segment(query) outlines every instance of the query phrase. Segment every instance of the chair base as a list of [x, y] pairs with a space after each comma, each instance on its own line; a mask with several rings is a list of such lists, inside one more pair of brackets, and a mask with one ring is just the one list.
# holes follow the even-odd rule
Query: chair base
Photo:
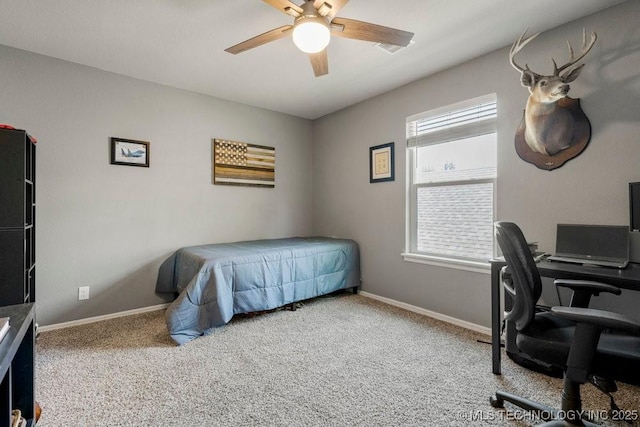
[[539, 425], [539, 427], [574, 427], [578, 426], [595, 427], [599, 425], [589, 421], [580, 419], [574, 420], [558, 419], [558, 412], [555, 408], [509, 393], [501, 391], [497, 391], [494, 396], [490, 396], [490, 403], [493, 408], [504, 408], [504, 402], [506, 401], [523, 409], [535, 415], [542, 420], [547, 422]]
[[507, 351], [507, 356], [517, 364], [530, 370], [536, 372], [552, 377], [557, 378], [563, 378], [563, 369], [550, 365], [529, 357], [523, 353], [518, 353]]
[[583, 420], [581, 422], [581, 424], [573, 424], [565, 420], [554, 420], [542, 424], [537, 427], [574, 427], [578, 426], [593, 427], [597, 427], [600, 425]]

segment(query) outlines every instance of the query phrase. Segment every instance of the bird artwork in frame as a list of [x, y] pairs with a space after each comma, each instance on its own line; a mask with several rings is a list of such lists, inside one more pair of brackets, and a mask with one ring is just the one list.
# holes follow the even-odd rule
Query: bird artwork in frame
[[111, 144], [111, 164], [120, 165], [132, 166], [149, 167], [149, 150], [150, 142], [112, 137], [110, 138]]

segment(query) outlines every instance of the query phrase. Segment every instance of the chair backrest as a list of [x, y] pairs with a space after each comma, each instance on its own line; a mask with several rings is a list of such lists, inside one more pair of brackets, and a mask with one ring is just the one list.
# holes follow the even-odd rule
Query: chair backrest
[[506, 318], [510, 321], [515, 322], [516, 329], [520, 331], [526, 328], [534, 318], [536, 311], [535, 307], [542, 291], [541, 279], [534, 260], [522, 231], [515, 223], [498, 221], [494, 225], [496, 238], [505, 258], [515, 292], [513, 306]]

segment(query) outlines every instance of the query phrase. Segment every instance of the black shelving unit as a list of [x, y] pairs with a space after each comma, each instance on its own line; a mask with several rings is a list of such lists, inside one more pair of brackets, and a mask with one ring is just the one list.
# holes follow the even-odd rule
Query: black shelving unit
[[0, 128], [0, 306], [35, 302], [36, 287], [35, 282], [36, 266], [35, 262], [36, 214], [36, 141], [23, 130]]
[[0, 307], [0, 317], [10, 317], [10, 328], [0, 343], [0, 427], [11, 426], [11, 411], [18, 408], [30, 427], [35, 425], [35, 382], [34, 378], [35, 352], [34, 303]]

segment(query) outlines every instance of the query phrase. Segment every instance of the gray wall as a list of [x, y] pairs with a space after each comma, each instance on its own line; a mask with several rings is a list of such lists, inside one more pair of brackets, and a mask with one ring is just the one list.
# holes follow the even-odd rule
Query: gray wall
[[[39, 323], [45, 325], [154, 305], [165, 301], [153, 293], [159, 264], [178, 247], [203, 243], [300, 235], [313, 233], [354, 238], [361, 244], [364, 290], [481, 325], [489, 326], [489, 279], [487, 275], [402, 261], [405, 229], [405, 176], [404, 125], [406, 116], [491, 92], [497, 92], [499, 112], [497, 218], [519, 222], [530, 239], [539, 241], [542, 249], [553, 250], [556, 222], [628, 223], [627, 182], [640, 180], [640, 32], [635, 25], [640, 14], [640, 2], [631, 1], [541, 35], [526, 51], [526, 60], [534, 70], [551, 71], [550, 55], [561, 61], [567, 57], [566, 38], [577, 47], [583, 25], [600, 36], [579, 79], [572, 86], [571, 96], [580, 98], [594, 129], [592, 140], [585, 152], [558, 170], [546, 173], [518, 159], [513, 147], [513, 135], [528, 95], [507, 60], [506, 48], [318, 120], [314, 122], [162, 86], [18, 50], [0, 46], [0, 122], [24, 128], [38, 138], [37, 269]], [[214, 136], [277, 147], [276, 189], [212, 186], [210, 141]], [[110, 136], [151, 141], [150, 169], [109, 165]], [[368, 147], [391, 141], [396, 141], [396, 182], [375, 184], [368, 183]], [[77, 286], [91, 286], [91, 300], [77, 302]]]
[[[39, 139], [37, 154], [37, 300], [38, 323], [45, 325], [155, 305], [165, 301], [154, 294], [158, 266], [173, 251], [181, 246], [249, 239], [308, 235], [311, 231], [312, 185], [312, 125], [310, 121], [129, 78], [27, 52], [0, 46], [0, 121], [26, 130]], [[211, 185], [211, 139], [215, 137], [276, 147], [276, 185], [274, 189]], [[112, 136], [150, 141], [150, 168], [109, 165], [109, 140]], [[91, 299], [77, 302], [78, 286], [91, 286]]]
[[[520, 225], [529, 239], [539, 241], [541, 250], [554, 251], [556, 223], [628, 224], [628, 182], [640, 181], [640, 30], [637, 25], [640, 14], [640, 2], [629, 1], [622, 4], [542, 34], [523, 51], [521, 60], [538, 73], [551, 73], [551, 56], [561, 63], [568, 58], [567, 40], [571, 40], [575, 49], [580, 50], [582, 28], [597, 32], [599, 39], [587, 58], [582, 75], [572, 85], [570, 96], [579, 99], [593, 127], [591, 143], [581, 155], [554, 171], [543, 171], [521, 160], [515, 152], [513, 140], [528, 94], [520, 84], [520, 77], [508, 63], [508, 47], [497, 51], [325, 117], [314, 122], [314, 228], [315, 233], [353, 238], [360, 243], [362, 255], [363, 290], [372, 293], [484, 326], [490, 325], [489, 275], [407, 262], [401, 259], [405, 244], [406, 157], [405, 142], [405, 117], [481, 95], [496, 92], [498, 99], [498, 152], [497, 219], [514, 221]], [[396, 143], [396, 181], [387, 183], [369, 184], [368, 147], [391, 141]], [[636, 313], [637, 302], [628, 307]], [[409, 49], [398, 54], [412, 54]]]

